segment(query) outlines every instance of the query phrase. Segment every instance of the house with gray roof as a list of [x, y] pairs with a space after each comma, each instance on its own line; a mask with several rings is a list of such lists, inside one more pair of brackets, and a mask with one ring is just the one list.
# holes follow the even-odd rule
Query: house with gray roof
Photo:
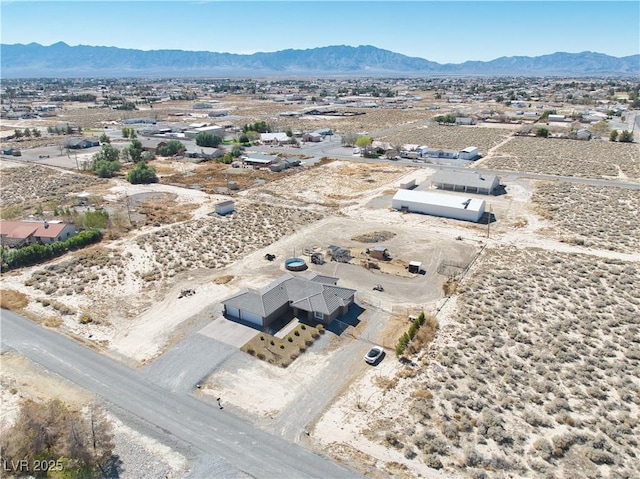
[[495, 175], [483, 174], [473, 171], [453, 171], [439, 170], [431, 177], [431, 184], [437, 188], [445, 190], [458, 191], [470, 193], [491, 194], [500, 186], [500, 178]]
[[255, 168], [261, 168], [259, 167], [267, 168], [278, 161], [278, 157], [261, 153], [253, 152], [254, 153], [249, 153], [245, 156], [241, 158], [245, 165], [253, 166]]
[[285, 273], [270, 284], [258, 290], [246, 288], [234, 295], [222, 301], [224, 308], [224, 315], [229, 319], [248, 323], [264, 328], [270, 325], [273, 321], [287, 313], [291, 312], [295, 317], [328, 324], [336, 318], [345, 315], [354, 301], [356, 290], [342, 287], [336, 285], [338, 278], [322, 275], [312, 272], [304, 276], [296, 276], [290, 273]]

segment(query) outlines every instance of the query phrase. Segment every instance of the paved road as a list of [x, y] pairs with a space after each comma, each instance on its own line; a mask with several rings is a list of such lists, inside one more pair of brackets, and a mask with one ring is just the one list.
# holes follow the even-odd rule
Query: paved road
[[1, 310], [0, 322], [2, 350], [12, 348], [52, 372], [70, 380], [106, 401], [110, 409], [117, 415], [133, 419], [145, 433], [181, 450], [190, 452], [190, 457], [200, 457], [198, 475], [208, 477], [302, 478], [307, 477], [335, 478], [360, 476], [356, 473], [307, 450], [258, 429], [247, 422], [196, 398], [188, 393], [173, 391], [146, 379], [145, 375], [83, 346], [68, 338], [6, 310]]

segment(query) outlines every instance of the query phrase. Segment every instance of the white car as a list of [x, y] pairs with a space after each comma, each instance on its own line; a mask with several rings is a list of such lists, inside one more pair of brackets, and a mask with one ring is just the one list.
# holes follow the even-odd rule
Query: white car
[[374, 364], [384, 355], [384, 351], [381, 347], [375, 346], [366, 354], [364, 358], [366, 363], [370, 364]]

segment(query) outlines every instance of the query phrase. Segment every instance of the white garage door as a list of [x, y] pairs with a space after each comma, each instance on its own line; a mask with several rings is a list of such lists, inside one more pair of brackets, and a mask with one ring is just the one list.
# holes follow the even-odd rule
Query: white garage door
[[239, 318], [239, 309], [234, 307], [226, 306], [226, 312], [228, 316], [236, 318]]
[[251, 313], [244, 311], [240, 311], [240, 319], [241, 319], [248, 322], [262, 326], [262, 317], [256, 314]]

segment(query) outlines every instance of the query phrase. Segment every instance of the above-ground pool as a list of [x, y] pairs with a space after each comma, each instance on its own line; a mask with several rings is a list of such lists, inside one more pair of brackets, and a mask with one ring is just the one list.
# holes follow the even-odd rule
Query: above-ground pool
[[301, 258], [290, 258], [286, 260], [285, 260], [284, 264], [286, 269], [288, 270], [295, 271], [302, 271], [307, 269], [307, 265], [305, 260]]

